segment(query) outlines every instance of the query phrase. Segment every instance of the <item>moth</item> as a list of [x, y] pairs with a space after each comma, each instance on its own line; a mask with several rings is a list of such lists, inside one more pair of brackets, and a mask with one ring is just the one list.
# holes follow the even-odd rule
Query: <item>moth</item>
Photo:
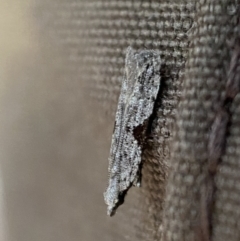
[[108, 215], [113, 216], [119, 205], [123, 204], [125, 195], [131, 186], [140, 186], [140, 170], [142, 159], [142, 152], [146, 138], [149, 121], [153, 111], [155, 102], [160, 88], [160, 70], [161, 60], [159, 51], [149, 50], [143, 50], [139, 52], [135, 52], [131, 47], [129, 47], [126, 54], [124, 74], [116, 115], [115, 124], [113, 133], [109, 159], [109, 183], [107, 189], [104, 194], [105, 203], [108, 205]]

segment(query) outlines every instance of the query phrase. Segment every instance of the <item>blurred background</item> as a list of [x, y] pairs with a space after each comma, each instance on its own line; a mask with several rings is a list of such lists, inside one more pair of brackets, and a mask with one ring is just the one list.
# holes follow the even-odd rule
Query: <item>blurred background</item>
[[[94, 42], [99, 34], [96, 30], [97, 21], [92, 18], [96, 13], [102, 14], [107, 11], [104, 2], [72, 1], [0, 0], [0, 27], [1, 31], [0, 44], [0, 116], [0, 172], [1, 176], [0, 189], [0, 240], [22, 241], [87, 240], [113, 240], [122, 239], [131, 240], [136, 236], [134, 228], [130, 228], [136, 225], [131, 220], [139, 217], [128, 210], [128, 205], [122, 207], [120, 213], [111, 219], [106, 214], [106, 206], [103, 200], [103, 192], [107, 185], [107, 176], [108, 156], [113, 125], [115, 108], [120, 86], [120, 74], [122, 70], [124, 59], [123, 47], [114, 50], [120, 56], [114, 63], [114, 68], [107, 66], [113, 53], [108, 51], [109, 57], [102, 61], [101, 56], [106, 56], [106, 49], [96, 48], [100, 43]], [[95, 26], [95, 36], [90, 44], [91, 48], [85, 48], [89, 41], [87, 37], [93, 33], [89, 25]], [[135, 199], [139, 191], [134, 191], [129, 195], [127, 203], [136, 203]], [[113, 72], [111, 78], [107, 77], [106, 69]], [[107, 81], [110, 89], [104, 87]]]
[[[91, 119], [98, 119], [95, 115], [93, 110], [84, 112], [86, 102], [83, 92], [83, 83], [77, 61], [71, 61], [71, 47], [62, 47], [58, 31], [53, 28], [54, 21], [50, 20], [61, 8], [62, 3], [55, 1], [59, 5], [59, 9], [55, 7], [53, 2], [48, 4], [40, 1], [27, 0], [19, 1], [15, 0], [5, 1], [0, 0], [0, 27], [1, 31], [0, 46], [0, 108], [1, 112], [0, 125], [0, 154], [1, 163], [0, 202], [0, 240], [23, 240], [27, 241], [38, 240], [97, 240], [100, 234], [105, 241], [103, 233], [107, 233], [108, 221], [102, 195], [107, 183], [107, 159], [112, 127], [112, 122], [103, 125], [97, 120], [95, 125], [85, 125]], [[87, 113], [94, 113], [89, 117]], [[103, 137], [100, 143], [99, 136]], [[60, 22], [60, 17], [55, 21]]]

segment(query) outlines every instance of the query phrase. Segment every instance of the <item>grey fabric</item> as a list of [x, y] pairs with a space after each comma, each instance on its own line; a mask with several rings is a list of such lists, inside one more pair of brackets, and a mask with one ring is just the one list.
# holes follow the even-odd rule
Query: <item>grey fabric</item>
[[[3, 72], [0, 104], [1, 116], [0, 120], [1, 172], [3, 188], [3, 218], [5, 239], [13, 241], [96, 240], [206, 240], [203, 228], [209, 229], [210, 240], [238, 240], [240, 235], [239, 228], [239, 126], [239, 96], [237, 95], [231, 105], [231, 121], [226, 138], [226, 148], [220, 162], [214, 179], [216, 184], [213, 209], [209, 218], [210, 226], [205, 225], [201, 218], [206, 210], [201, 199], [207, 175], [208, 151], [208, 137], [216, 114], [223, 101], [230, 62], [234, 51], [230, 43], [234, 44], [239, 36], [238, 7], [240, 1], [228, 0], [205, 0], [197, 1], [183, 0], [123, 1], [111, 0], [93, 1], [79, 0], [46, 0], [19, 2], [12, 0], [13, 6], [7, 6], [9, 15], [5, 29], [8, 37], [3, 38], [1, 54]], [[142, 188], [132, 188], [115, 216], [109, 219], [106, 214], [106, 206], [103, 201], [103, 193], [107, 184], [107, 171], [110, 142], [123, 70], [126, 47], [131, 46], [136, 49], [156, 49], [160, 51], [163, 64], [161, 70], [162, 86], [156, 106], [156, 111], [151, 132], [143, 158]]]

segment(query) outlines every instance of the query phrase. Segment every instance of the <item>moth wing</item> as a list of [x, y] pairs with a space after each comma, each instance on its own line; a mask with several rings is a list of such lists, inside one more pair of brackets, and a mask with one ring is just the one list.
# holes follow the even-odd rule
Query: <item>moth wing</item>
[[129, 188], [132, 184], [136, 185], [140, 185], [140, 168], [142, 156], [142, 150], [146, 135], [146, 131], [148, 127], [148, 122], [153, 110], [159, 89], [160, 85], [160, 56], [159, 52], [153, 51], [142, 51], [138, 54], [134, 54], [130, 48], [127, 55], [126, 62], [132, 62], [126, 69], [127, 82], [131, 84], [128, 88], [130, 94], [126, 95], [128, 98], [128, 102], [126, 102], [125, 111], [125, 119], [123, 126], [124, 136], [122, 146], [122, 161], [120, 164], [120, 190], [123, 191]]

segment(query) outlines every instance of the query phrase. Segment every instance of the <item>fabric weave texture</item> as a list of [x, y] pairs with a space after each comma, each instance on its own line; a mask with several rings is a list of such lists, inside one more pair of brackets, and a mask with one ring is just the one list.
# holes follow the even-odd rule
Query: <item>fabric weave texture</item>
[[[41, 0], [33, 2], [30, 12], [33, 27], [37, 33], [39, 46], [33, 55], [34, 62], [20, 66], [22, 74], [11, 75], [13, 84], [9, 84], [4, 99], [11, 100], [3, 110], [17, 106], [26, 107], [31, 116], [21, 110], [13, 124], [9, 125], [7, 116], [2, 123], [11, 128], [17, 128], [25, 144], [20, 147], [15, 143], [20, 153], [27, 153], [26, 156], [19, 155], [17, 151], [12, 152], [14, 145], [4, 144], [4, 159], [11, 161], [19, 157], [19, 167], [3, 162], [3, 170], [13, 176], [14, 185], [6, 173], [2, 178], [5, 183], [9, 230], [10, 240], [26, 241], [39, 240], [105, 240], [192, 241], [239, 240], [240, 236], [240, 174], [240, 106], [240, 94], [236, 94], [229, 106], [229, 121], [214, 174], [209, 175], [209, 139], [214, 121], [225, 102], [227, 80], [232, 77], [237, 84], [240, 77], [239, 66], [239, 55], [233, 60], [239, 45], [240, 34], [239, 23], [239, 0], [153, 0], [149, 1], [131, 0]], [[155, 107], [155, 111], [151, 132], [143, 155], [142, 188], [132, 188], [127, 196], [124, 204], [113, 218], [107, 217], [102, 194], [107, 185], [107, 169], [111, 135], [123, 74], [125, 55], [128, 45], [137, 50], [152, 49], [160, 51], [162, 63], [161, 70], [161, 87]], [[17, 78], [21, 78], [26, 97], [22, 99]], [[30, 182], [25, 189], [27, 193], [11, 192], [12, 187], [22, 191], [24, 185]], [[17, 120], [25, 120], [23, 127], [18, 127]], [[34, 90], [37, 96], [34, 101], [29, 104]], [[22, 204], [19, 216], [15, 219], [15, 212]], [[35, 151], [31, 152], [27, 147], [27, 143]], [[16, 139], [16, 134], [12, 133], [12, 139]], [[232, 60], [236, 66], [231, 69]], [[29, 128], [26, 121], [31, 119]], [[1, 135], [7, 135], [4, 129]], [[32, 169], [28, 174], [29, 164]], [[40, 114], [35, 114], [37, 108]], [[32, 198], [26, 199], [26, 194]]]

